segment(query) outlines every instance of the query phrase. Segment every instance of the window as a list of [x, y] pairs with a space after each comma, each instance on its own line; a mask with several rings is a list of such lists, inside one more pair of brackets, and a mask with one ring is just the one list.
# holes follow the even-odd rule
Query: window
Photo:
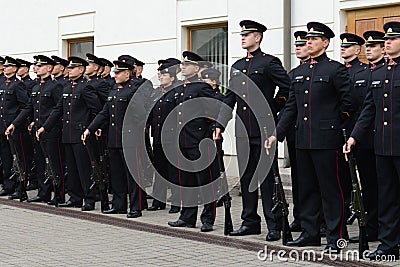
[[68, 57], [71, 56], [75, 56], [83, 58], [86, 58], [86, 53], [93, 53], [94, 51], [94, 44], [93, 37], [88, 37], [86, 38], [72, 39], [68, 40]]
[[[221, 24], [204, 25], [198, 26], [188, 27], [188, 49], [194, 52], [203, 57], [206, 61], [214, 62], [226, 65], [228, 64], [228, 28], [227, 23], [219, 23]], [[227, 77], [227, 68], [224, 68], [221, 79], [222, 82], [226, 81]]]

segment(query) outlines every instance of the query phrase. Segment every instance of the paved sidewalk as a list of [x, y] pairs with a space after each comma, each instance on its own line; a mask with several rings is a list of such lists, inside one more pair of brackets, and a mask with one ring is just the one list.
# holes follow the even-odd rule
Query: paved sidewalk
[[[266, 264], [270, 266], [298, 266], [302, 264], [293, 262], [283, 263], [278, 261], [268, 262], [260, 261], [257, 257], [257, 253], [245, 250], [225, 247], [161, 235], [133, 230], [107, 225], [17, 208], [4, 205], [0, 205], [0, 213], [1, 217], [0, 224], [1, 234], [0, 253], [0, 266], [157, 266], [262, 266]], [[309, 265], [319, 265], [307, 263]]]
[[[101, 223], [62, 216], [15, 207], [7, 204], [16, 204], [15, 200], [9, 200], [5, 197], [1, 197], [0, 212], [0, 229], [1, 233], [0, 252], [0, 266], [133, 266], [152, 266], [156, 265], [169, 266], [254, 266], [275, 264], [280, 266], [284, 264], [292, 265], [318, 265], [318, 262], [283, 262], [276, 259], [272, 261], [260, 261], [257, 257], [257, 252], [211, 243], [195, 241], [189, 238], [174, 237], [129, 229]], [[143, 211], [143, 217], [128, 220], [124, 214], [112, 215], [103, 215], [97, 202], [95, 210], [88, 213], [97, 215], [103, 218], [117, 218], [129, 222], [141, 222], [150, 224], [158, 228], [164, 227], [178, 232], [182, 230], [166, 226], [168, 221], [176, 221], [180, 214], [169, 214], [167, 209], [160, 211]], [[267, 231], [265, 223], [262, 219], [262, 234], [240, 237], [227, 237], [226, 240], [235, 240], [251, 242], [261, 249], [265, 246], [288, 249], [282, 246], [282, 241], [266, 243], [265, 238]], [[231, 211], [235, 230], [241, 225], [240, 215], [242, 207], [241, 198], [238, 194], [238, 190], [234, 189], [230, 192], [233, 198]], [[214, 231], [204, 235], [223, 237], [224, 208], [217, 208], [217, 214]], [[281, 169], [282, 178], [287, 192], [287, 200], [291, 202], [289, 169]], [[24, 203], [25, 208], [44, 206], [49, 209], [67, 210], [67, 209], [51, 207], [40, 203]], [[197, 228], [183, 228], [189, 233], [197, 235], [200, 231], [201, 222], [197, 221]], [[358, 235], [358, 229], [356, 221], [354, 225], [348, 226], [350, 236]], [[326, 240], [322, 237], [322, 246], [302, 248], [319, 252], [324, 248]], [[357, 244], [349, 244], [346, 250], [357, 250]], [[379, 243], [370, 243], [370, 250], [374, 250]], [[362, 262], [354, 262], [354, 266], [361, 264], [369, 264], [370, 260]], [[261, 201], [259, 201], [259, 215], [263, 217]], [[385, 265], [398, 266], [398, 262], [386, 262]], [[229, 183], [234, 184], [239, 180], [230, 177]], [[37, 191], [28, 191], [30, 197], [36, 195]], [[293, 233], [293, 238], [297, 237], [299, 233]], [[80, 215], [80, 209], [74, 208]]]

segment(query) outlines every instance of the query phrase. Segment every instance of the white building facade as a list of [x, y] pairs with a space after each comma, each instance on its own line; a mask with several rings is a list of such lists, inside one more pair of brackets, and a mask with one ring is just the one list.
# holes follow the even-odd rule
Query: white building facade
[[[180, 58], [183, 50], [209, 51], [207, 57], [229, 65], [246, 54], [241, 48], [239, 20], [251, 19], [262, 23], [268, 27], [261, 46], [264, 52], [279, 56], [287, 70], [298, 65], [298, 60], [294, 57], [293, 32], [299, 30], [305, 30], [307, 22], [312, 21], [322, 22], [330, 26], [336, 34], [328, 50], [328, 56], [336, 60], [340, 60], [340, 44], [339, 35], [347, 30], [362, 34], [362, 30], [379, 29], [384, 21], [400, 19], [400, 1], [380, 0], [253, 0], [246, 1], [232, 0], [91, 0], [33, 0], [27, 1], [16, 0], [12, 1], [0, 1], [2, 8], [0, 19], [0, 54], [30, 60], [36, 54], [67, 56], [91, 50], [95, 55], [113, 60], [122, 54], [130, 54], [145, 62], [143, 77], [151, 77], [156, 76], [157, 60], [171, 57]], [[229, 154], [235, 154], [234, 143], [225, 141], [225, 151]], [[232, 123], [228, 126], [228, 133], [233, 136]], [[214, 46], [209, 45], [214, 42]]]

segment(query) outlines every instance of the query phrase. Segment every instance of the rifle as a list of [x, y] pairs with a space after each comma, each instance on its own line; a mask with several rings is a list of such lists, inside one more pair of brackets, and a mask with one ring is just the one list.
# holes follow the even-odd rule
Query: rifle
[[45, 172], [44, 174], [46, 179], [43, 184], [47, 184], [50, 179], [52, 182], [54, 194], [55, 207], [58, 207], [59, 201], [62, 198], [60, 197], [58, 188], [59, 182], [59, 178], [61, 177], [58, 177], [54, 170], [54, 166], [52, 160], [48, 154], [46, 150], [44, 141], [39, 141], [40, 145], [45, 161]]
[[[348, 224], [352, 224], [357, 217], [359, 228], [359, 257], [361, 258], [364, 251], [369, 249], [368, 241], [366, 235], [366, 229], [367, 219], [362, 197], [362, 193], [360, 188], [358, 176], [356, 170], [356, 160], [352, 151], [348, 152], [348, 162], [350, 170], [350, 175], [352, 182], [351, 204], [350, 208], [352, 213], [347, 222]], [[347, 149], [347, 139], [346, 130], [342, 129], [346, 147]]]
[[101, 211], [109, 210], [109, 201], [107, 192], [109, 179], [108, 178], [106, 166], [106, 161], [104, 158], [104, 154], [100, 153], [100, 157], [98, 160], [95, 153], [95, 146], [94, 142], [98, 142], [94, 138], [88, 137], [86, 143], [86, 148], [88, 152], [92, 170], [91, 175], [91, 179], [92, 183], [88, 189], [86, 193], [84, 198], [86, 198], [90, 192], [94, 189], [96, 184], [98, 185], [100, 192], [101, 207]]
[[16, 176], [17, 180], [20, 184], [19, 189], [19, 196], [20, 202], [27, 200], [28, 196], [27, 195], [25, 184], [25, 176], [26, 174], [22, 165], [20, 161], [20, 158], [17, 152], [16, 146], [12, 136], [9, 136], [8, 140], [9, 140], [11, 152], [13, 159], [13, 166], [14, 174], [9, 178], [12, 179]]
[[[293, 241], [292, 233], [291, 232], [288, 219], [289, 211], [289, 204], [287, 203], [285, 195], [281, 178], [279, 171], [277, 155], [276, 152], [273, 158], [272, 166], [271, 166], [274, 178], [273, 198], [272, 198], [274, 205], [271, 210], [272, 213], [276, 215], [279, 209], [280, 211], [281, 220], [282, 226], [282, 245], [286, 245], [288, 241]], [[266, 127], [264, 127], [264, 133], [267, 139], [268, 135]]]
[[[229, 193], [228, 188], [227, 180], [224, 163], [223, 159], [224, 153], [223, 149], [222, 148], [222, 139], [218, 139], [217, 141], [216, 139], [217, 156], [220, 173], [220, 184], [219, 189], [217, 192], [218, 196], [217, 203], [223, 203], [224, 205], [225, 216], [224, 229], [224, 235], [228, 235], [229, 233], [233, 231], [233, 225], [232, 221], [230, 207], [231, 209], [231, 201], [232, 199]], [[220, 192], [227, 192], [223, 195], [220, 194], [223, 194]]]

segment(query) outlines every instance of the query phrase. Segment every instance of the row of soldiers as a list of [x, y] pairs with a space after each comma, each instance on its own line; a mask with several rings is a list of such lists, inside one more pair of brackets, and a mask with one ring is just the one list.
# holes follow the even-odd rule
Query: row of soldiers
[[[351, 150], [355, 151], [362, 188], [363, 203], [367, 214], [366, 232], [368, 241], [380, 241], [379, 247], [367, 256], [372, 260], [378, 260], [389, 255], [399, 259], [400, 222], [397, 214], [400, 210], [400, 203], [397, 195], [400, 189], [400, 177], [398, 161], [399, 151], [395, 138], [398, 127], [398, 83], [400, 52], [400, 22], [386, 22], [382, 31], [365, 31], [362, 37], [351, 33], [341, 33], [341, 54], [345, 64], [329, 59], [325, 53], [330, 41], [335, 35], [331, 29], [324, 24], [312, 22], [307, 24], [308, 32], [295, 32], [296, 42], [296, 54], [301, 64], [290, 72], [291, 84], [289, 99], [280, 115], [275, 134], [269, 137], [264, 143], [267, 153], [276, 140], [281, 141], [293, 131], [296, 149], [297, 175], [293, 184], [294, 202], [298, 211], [291, 229], [299, 227], [301, 232], [300, 237], [288, 243], [289, 246], [309, 246], [320, 245], [320, 223], [326, 223], [327, 251], [338, 252], [341, 248], [336, 242], [341, 239], [349, 239], [346, 227], [346, 221], [349, 217], [348, 210], [351, 189], [349, 171], [343, 160]], [[360, 62], [358, 57], [364, 44], [368, 64]], [[345, 145], [341, 131], [343, 127], [351, 137]], [[358, 238], [350, 238], [349, 242], [359, 242]]]
[[[184, 157], [194, 162], [201, 157], [199, 145], [204, 138], [218, 140], [232, 116], [232, 109], [236, 105], [236, 140], [243, 205], [240, 228], [229, 233], [232, 237], [261, 233], [261, 219], [257, 212], [258, 190], [250, 190], [253, 177], [259, 179], [264, 216], [268, 227], [267, 242], [281, 239], [281, 224], [271, 211], [274, 179], [271, 170], [265, 178], [256, 167], [265, 147], [268, 152], [276, 140], [282, 141], [287, 136], [291, 155], [295, 218], [292, 230], [302, 232], [299, 238], [286, 244], [290, 246], [321, 246], [320, 225], [326, 225], [327, 244], [325, 251], [331, 253], [340, 252], [337, 240], [349, 238], [346, 227], [351, 191], [349, 173], [342, 150], [343, 140], [341, 131], [344, 126], [350, 134], [349, 148], [357, 142], [356, 151], [368, 220], [367, 230], [369, 241], [381, 241], [378, 249], [369, 255], [372, 260], [384, 255], [398, 255], [400, 221], [396, 216], [400, 208], [396, 194], [399, 190], [397, 143], [393, 140], [397, 127], [397, 90], [396, 67], [400, 52], [400, 22], [385, 23], [384, 32], [368, 31], [362, 37], [347, 33], [341, 35], [342, 56], [346, 64], [342, 64], [327, 57], [326, 50], [335, 34], [328, 26], [317, 22], [307, 23], [307, 31], [295, 33], [296, 54], [302, 63], [287, 74], [278, 58], [261, 51], [260, 46], [266, 27], [256, 21], [246, 20], [240, 22], [243, 49], [248, 53], [232, 65], [229, 89], [224, 96], [216, 89], [220, 73], [193, 52], [183, 52], [183, 61], [171, 58], [159, 61], [159, 87], [153, 91], [151, 83], [135, 75], [135, 58], [125, 55], [114, 61], [115, 83], [103, 92], [100, 85], [105, 80], [98, 76], [101, 60], [89, 53], [87, 60], [75, 57], [68, 58], [68, 82], [63, 86], [50, 76], [58, 62], [42, 55], [36, 57], [37, 74], [40, 78], [34, 86], [30, 98], [23, 83], [14, 76], [22, 63], [7, 56], [4, 63], [6, 77], [1, 83], [3, 128], [0, 128], [2, 135], [2, 158], [10, 154], [6, 137], [22, 141], [28, 125], [36, 130], [37, 144], [44, 141], [46, 149], [57, 164], [57, 172], [62, 178], [64, 167], [60, 155], [63, 148], [68, 172], [68, 201], [59, 206], [80, 207], [84, 210], [94, 210], [95, 193], [89, 193], [90, 162], [84, 143], [94, 136], [106, 136], [110, 157], [110, 169], [113, 204], [111, 209], [104, 208], [103, 213], [127, 213], [127, 193], [130, 198], [130, 211], [127, 216], [131, 218], [142, 216], [142, 210], [147, 208], [146, 195], [142, 185], [143, 171], [131, 172], [122, 147], [123, 121], [130, 100], [140, 93], [144, 96], [135, 106], [143, 106], [143, 113], [135, 114], [136, 120], [150, 128], [153, 138], [153, 162], [158, 173], [174, 184], [191, 187], [209, 183], [219, 176], [214, 161], [200, 171], [193, 172], [173, 165], [164, 153], [169, 144], [173, 148], [173, 136], [179, 133], [179, 148]], [[249, 80], [256, 85], [268, 103], [273, 120], [277, 122], [276, 134], [265, 141], [260, 123], [250, 104], [257, 95]], [[167, 223], [173, 227], [195, 227], [199, 207], [183, 205], [179, 220]], [[211, 111], [209, 119], [197, 108], [191, 108], [190, 100], [205, 97], [218, 100], [226, 104], [207, 108]], [[217, 203], [213, 201], [204, 205], [201, 231], [212, 231]], [[156, 174], [153, 191], [162, 197], [156, 199], [148, 210], [165, 209], [166, 187]], [[177, 109], [176, 121], [167, 138], [161, 138], [161, 130], [168, 114]], [[184, 201], [178, 190], [172, 190], [173, 208], [177, 212]], [[142, 154], [145, 148], [137, 144], [131, 148], [135, 152], [137, 165], [145, 164]], [[365, 43], [368, 64], [361, 63], [357, 57]], [[13, 193], [13, 188], [7, 187], [4, 178], [2, 195]], [[4, 173], [11, 172], [11, 165], [3, 159]], [[158, 102], [147, 112], [146, 103], [154, 100]], [[38, 196], [37, 201], [50, 200], [48, 194]], [[140, 137], [149, 130], [137, 129], [135, 133]], [[184, 116], [188, 114], [196, 119], [186, 123]], [[180, 71], [185, 78], [178, 82], [177, 75]], [[59, 146], [60, 134], [63, 146]], [[385, 51], [389, 59], [384, 58]], [[83, 76], [86, 71], [87, 81]]]
[[[157, 195], [163, 195], [149, 207], [146, 198], [145, 185], [140, 182], [148, 178], [144, 167], [147, 163], [143, 154], [146, 148], [135, 146], [132, 151], [138, 151], [133, 160], [140, 164], [140, 173], [136, 177], [132, 176], [123, 151], [122, 138], [123, 124], [126, 112], [133, 96], [140, 89], [135, 105], [145, 108], [145, 104], [159, 99], [149, 114], [136, 110], [135, 116], [146, 125], [145, 134], [150, 127], [153, 138], [152, 159], [162, 177], [172, 177], [174, 183], [179, 185], [192, 184], [194, 173], [181, 171], [169, 165], [161, 146], [161, 130], [163, 122], [174, 106], [182, 105], [181, 110], [193, 114], [182, 102], [194, 98], [196, 93], [200, 96], [208, 95], [213, 98], [221, 98], [218, 88], [220, 72], [212, 68], [205, 70], [210, 64], [194, 53], [185, 50], [183, 54], [184, 59], [180, 68], [180, 60], [173, 58], [159, 61], [159, 75], [160, 87], [154, 90], [151, 82], [137, 74], [137, 68], [143, 67], [144, 63], [129, 55], [122, 55], [115, 61], [111, 62], [88, 53], [86, 59], [71, 56], [67, 60], [54, 56], [50, 58], [43, 55], [34, 56], [34, 70], [38, 78], [33, 82], [30, 91], [24, 82], [15, 76], [23, 68], [29, 71], [30, 63], [24, 60], [7, 57], [0, 63], [5, 70], [1, 86], [4, 96], [1, 103], [9, 105], [1, 110], [12, 110], [7, 117], [2, 115], [4, 124], [2, 144], [5, 150], [2, 154], [4, 173], [2, 196], [9, 195], [9, 199], [18, 199], [30, 202], [44, 202], [61, 207], [80, 207], [82, 211], [94, 210], [96, 195], [93, 185], [93, 159], [88, 148], [89, 139], [96, 138], [96, 144], [106, 143], [109, 160], [109, 173], [113, 196], [111, 209], [106, 202], [100, 207], [104, 214], [127, 214], [128, 218], [140, 217], [144, 209], [152, 210], [165, 209], [167, 189], [157, 177], [153, 191]], [[205, 133], [210, 137], [209, 127], [210, 119], [198, 119], [182, 129], [185, 136], [184, 143], [180, 140], [185, 155], [190, 158], [196, 157], [199, 152], [195, 149]], [[26, 186], [28, 170], [27, 163], [33, 159], [24, 153], [32, 143], [33, 134], [34, 154], [38, 184], [38, 195], [28, 200], [25, 190], [19, 189]], [[16, 140], [24, 178], [19, 184], [10, 173], [16, 169], [12, 166], [10, 142], [6, 139]], [[208, 204], [204, 217], [202, 231], [211, 231], [215, 217], [215, 204]], [[52, 188], [51, 183], [46, 182], [46, 158], [50, 159], [51, 168], [59, 181], [56, 188]], [[195, 225], [197, 208], [183, 206], [181, 217]], [[177, 190], [172, 190], [172, 205], [170, 213], [177, 213], [182, 209]], [[186, 79], [184, 83], [178, 80], [177, 76], [181, 72]], [[112, 65], [115, 75], [112, 79], [109, 72]], [[143, 132], [132, 129], [137, 136], [142, 136]], [[65, 187], [68, 191], [69, 199], [65, 201]], [[95, 157], [99, 158], [101, 151], [94, 151]], [[214, 178], [219, 176], [214, 166]], [[68, 180], [64, 179], [67, 170]], [[129, 198], [129, 213], [128, 208], [127, 194]], [[141, 124], [135, 120], [134, 125]], [[27, 139], [26, 145], [21, 141]], [[52, 190], [55, 194], [51, 200]], [[195, 135], [191, 133], [195, 127]]]

